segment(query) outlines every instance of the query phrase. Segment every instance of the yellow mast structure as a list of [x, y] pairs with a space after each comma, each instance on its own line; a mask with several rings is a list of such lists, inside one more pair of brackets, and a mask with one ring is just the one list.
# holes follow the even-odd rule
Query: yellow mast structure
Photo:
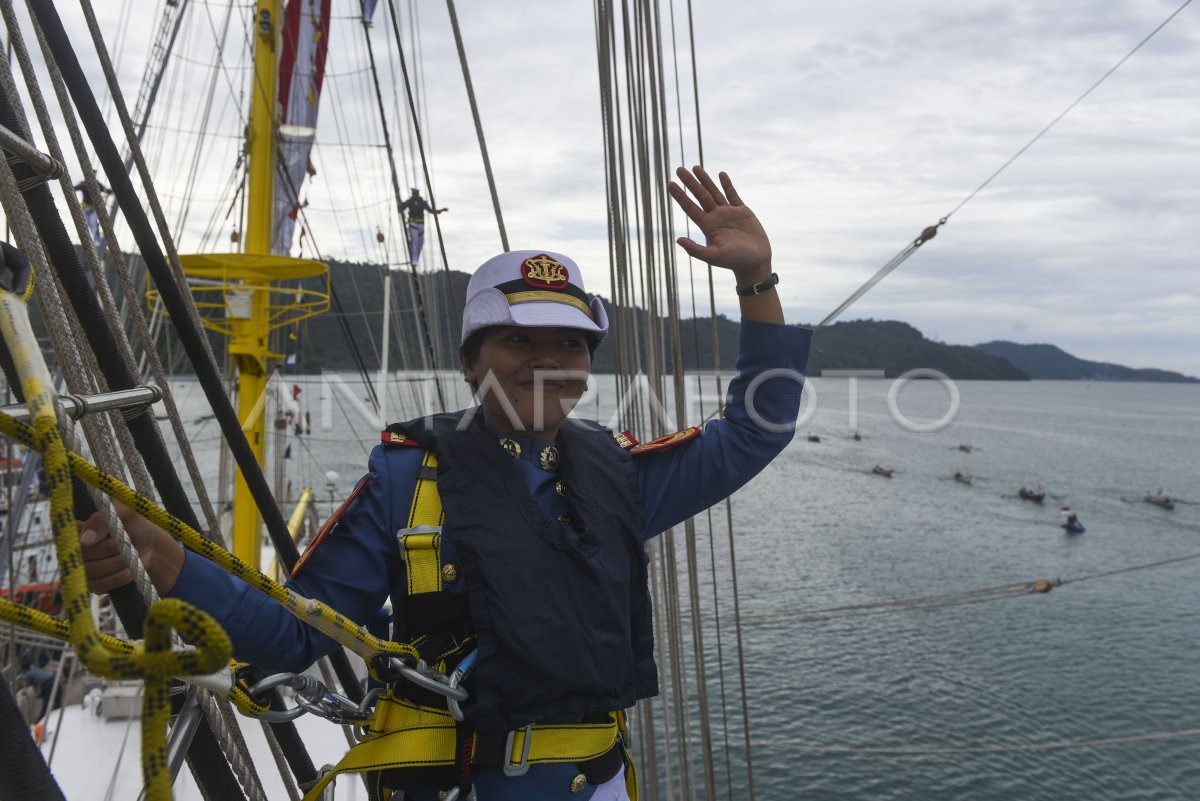
[[[255, 10], [254, 73], [249, 124], [247, 129], [248, 183], [242, 253], [200, 254], [180, 256], [186, 275], [204, 280], [204, 284], [191, 287], [205, 326], [230, 336], [228, 349], [237, 371], [237, 414], [260, 467], [264, 464], [266, 391], [273, 361], [281, 356], [269, 349], [269, 334], [274, 329], [323, 312], [329, 308], [329, 279], [326, 264], [272, 253], [274, 202], [274, 178], [277, 172], [277, 136], [279, 120], [277, 93], [280, 33], [282, 26], [281, 0], [258, 0]], [[234, 478], [232, 545], [234, 555], [257, 568], [260, 564], [262, 521], [240, 468]], [[304, 278], [309, 286], [297, 285]]]

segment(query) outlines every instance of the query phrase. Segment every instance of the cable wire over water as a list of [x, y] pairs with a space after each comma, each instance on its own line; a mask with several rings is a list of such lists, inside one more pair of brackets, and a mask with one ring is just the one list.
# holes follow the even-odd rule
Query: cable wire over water
[[974, 198], [996, 178], [1056, 125], [1190, 4], [1193, 0], [1185, 0], [1182, 4], [1139, 42], [1135, 46], [1006, 161], [934, 225], [924, 229], [920, 235], [899, 252], [817, 325], [816, 330], [821, 329], [836, 318], [914, 253], [922, 244], [935, 236], [939, 228], [948, 222], [949, 218]]

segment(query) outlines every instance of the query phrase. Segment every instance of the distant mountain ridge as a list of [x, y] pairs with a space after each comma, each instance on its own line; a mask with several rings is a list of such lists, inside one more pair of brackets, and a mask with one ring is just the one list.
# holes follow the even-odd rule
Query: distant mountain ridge
[[[834, 323], [815, 334], [808, 372], [818, 378], [824, 370], [855, 369], [880, 370], [890, 379], [914, 369], [934, 369], [955, 380], [1105, 379], [1131, 381], [1197, 382], [1195, 378], [1164, 370], [1138, 369], [1080, 360], [1051, 345], [1027, 345], [998, 341], [975, 346], [950, 345], [928, 339], [916, 328], [905, 322], [868, 319]], [[305, 321], [299, 334], [298, 372], [313, 373], [323, 370], [378, 369], [380, 354], [376, 346], [382, 315], [383, 268], [378, 265], [328, 261], [335, 301], [330, 312]], [[417, 307], [411, 272], [397, 272], [393, 286], [396, 307], [408, 312], [391, 316], [393, 369], [458, 368], [458, 319], [452, 304], [462, 304], [470, 274], [456, 270], [422, 273], [417, 279], [426, 313], [423, 323], [410, 311]], [[602, 298], [612, 322], [623, 321], [624, 331], [616, 332], [597, 353], [592, 368], [598, 373], [613, 372], [621, 336], [629, 337], [638, 364], [647, 364], [649, 315], [642, 309], [618, 309]], [[714, 367], [712, 318], [681, 319], [679, 323], [680, 353], [686, 370], [708, 371]], [[718, 314], [715, 322], [721, 370], [732, 370], [738, 354], [739, 321]], [[180, 349], [165, 343], [161, 353], [169, 370], [188, 370]], [[274, 347], [281, 352], [292, 351], [283, 330], [276, 331]], [[659, 359], [663, 369], [672, 370], [672, 348], [664, 347]], [[221, 352], [226, 344], [223, 337], [210, 332], [216, 352]], [[663, 320], [661, 342], [670, 342], [670, 323]], [[145, 269], [132, 269], [133, 275], [145, 277]]]
[[908, 323], [867, 319], [836, 323], [817, 332], [814, 337], [809, 371], [812, 376], [820, 376], [822, 370], [855, 369], [883, 369], [885, 377], [894, 378], [913, 369], [934, 369], [955, 380], [1029, 380], [1030, 376], [1002, 357], [989, 355], [969, 346], [945, 344], [928, 339], [917, 329]]
[[1008, 341], [998, 340], [979, 344], [974, 347], [987, 354], [1005, 359], [1035, 380], [1093, 380], [1184, 383], [1200, 383], [1200, 379], [1175, 372], [1153, 368], [1138, 369], [1104, 362], [1096, 362], [1080, 359], [1051, 344], [1021, 344]]

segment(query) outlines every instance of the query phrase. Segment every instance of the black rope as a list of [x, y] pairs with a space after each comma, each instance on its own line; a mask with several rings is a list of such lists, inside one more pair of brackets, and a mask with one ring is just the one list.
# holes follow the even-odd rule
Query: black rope
[[36, 799], [40, 801], [65, 801], [64, 795], [54, 779], [38, 747], [33, 740], [21, 712], [10, 692], [6, 682], [0, 680], [0, 751], [4, 756], [5, 767], [0, 772], [0, 799]]

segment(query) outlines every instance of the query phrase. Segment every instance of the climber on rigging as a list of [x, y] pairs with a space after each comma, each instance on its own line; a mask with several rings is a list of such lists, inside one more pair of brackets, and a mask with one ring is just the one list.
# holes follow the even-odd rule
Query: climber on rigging
[[400, 207], [407, 218], [410, 250], [410, 262], [415, 265], [418, 261], [423, 247], [426, 212], [436, 215], [448, 211], [448, 208], [435, 209], [426, 202], [417, 188], [413, 188], [411, 197]]

